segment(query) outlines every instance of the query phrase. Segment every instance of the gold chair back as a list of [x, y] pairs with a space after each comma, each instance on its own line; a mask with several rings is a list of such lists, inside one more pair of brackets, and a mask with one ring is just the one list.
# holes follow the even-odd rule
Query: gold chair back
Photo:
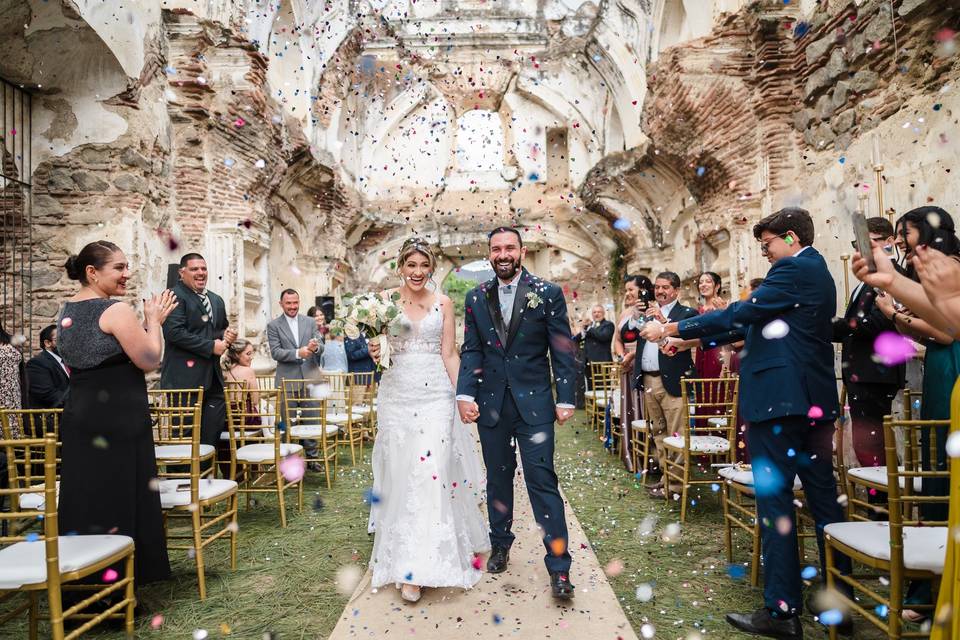
[[201, 419], [202, 412], [203, 388], [195, 389], [159, 389], [148, 391], [148, 397], [155, 447], [176, 447], [184, 452], [158, 458], [158, 475], [162, 478], [192, 478], [191, 490], [196, 492], [196, 479], [212, 475], [215, 469], [210, 464], [206, 470], [201, 470], [202, 459], [213, 458], [212, 454], [202, 457], [200, 453]]

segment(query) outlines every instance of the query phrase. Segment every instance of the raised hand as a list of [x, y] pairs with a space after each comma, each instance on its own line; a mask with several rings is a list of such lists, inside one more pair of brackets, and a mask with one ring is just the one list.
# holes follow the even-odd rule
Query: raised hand
[[938, 250], [923, 246], [918, 246], [915, 251], [915, 256], [912, 260], [927, 296], [931, 301], [936, 300], [943, 302], [947, 300], [960, 297], [960, 263]]
[[878, 288], [886, 290], [891, 286], [898, 275], [890, 258], [890, 254], [882, 247], [873, 248], [873, 255], [877, 268], [876, 272], [870, 274], [866, 260], [859, 251], [854, 253], [851, 265], [854, 276], [866, 284]]
[[640, 337], [645, 340], [652, 342], [657, 342], [663, 337], [664, 331], [664, 326], [659, 320], [650, 320], [644, 325], [640, 331]]
[[145, 324], [151, 324], [162, 325], [171, 312], [178, 304], [175, 294], [170, 290], [166, 290], [160, 294], [155, 296], [148, 300], [144, 300], [144, 310]]

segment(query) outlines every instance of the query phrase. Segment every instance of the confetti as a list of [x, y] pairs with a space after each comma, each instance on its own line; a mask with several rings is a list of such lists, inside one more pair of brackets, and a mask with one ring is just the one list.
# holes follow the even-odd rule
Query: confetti
[[873, 348], [876, 356], [883, 365], [888, 366], [892, 366], [900, 364], [912, 358], [916, 353], [916, 347], [910, 339], [898, 333], [890, 331], [886, 331], [879, 334], [875, 339]]
[[783, 320], [778, 318], [772, 321], [763, 327], [761, 333], [764, 338], [768, 340], [781, 339], [787, 336], [789, 332], [789, 325]]

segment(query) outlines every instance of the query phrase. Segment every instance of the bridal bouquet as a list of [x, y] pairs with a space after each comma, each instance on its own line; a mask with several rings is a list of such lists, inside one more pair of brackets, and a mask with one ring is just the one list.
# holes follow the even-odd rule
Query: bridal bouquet
[[334, 336], [344, 335], [352, 340], [362, 336], [372, 340], [378, 339], [380, 347], [380, 361], [378, 371], [390, 367], [390, 349], [387, 333], [395, 333], [394, 322], [400, 315], [400, 309], [396, 303], [400, 297], [400, 293], [395, 293], [388, 299], [378, 293], [368, 293], [357, 295], [346, 293], [342, 298], [344, 313], [331, 322], [330, 331]]

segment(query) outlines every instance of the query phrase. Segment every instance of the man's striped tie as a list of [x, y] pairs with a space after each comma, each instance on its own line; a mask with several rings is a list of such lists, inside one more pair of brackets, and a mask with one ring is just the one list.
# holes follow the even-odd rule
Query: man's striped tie
[[207, 322], [212, 320], [212, 308], [211, 304], [207, 295], [203, 293], [198, 293], [199, 296], [202, 302]]

